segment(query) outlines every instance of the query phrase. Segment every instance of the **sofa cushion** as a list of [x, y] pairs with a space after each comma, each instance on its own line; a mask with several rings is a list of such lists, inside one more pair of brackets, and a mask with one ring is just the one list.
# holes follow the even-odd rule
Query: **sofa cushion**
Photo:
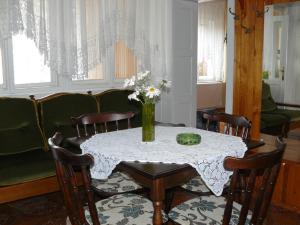
[[[130, 111], [135, 112], [135, 116], [132, 120], [132, 126], [135, 127], [141, 126], [141, 107], [142, 107], [140, 103], [134, 100], [130, 101], [127, 96], [133, 92], [134, 91], [122, 89], [112, 89], [98, 94], [94, 94], [98, 102], [100, 108], [100, 112], [126, 112]], [[122, 127], [122, 124], [120, 124], [120, 127]]]
[[274, 111], [274, 113], [275, 113], [286, 116], [286, 118], [287, 116], [290, 122], [300, 121], [300, 110], [295, 110], [283, 109], [279, 108]]
[[45, 148], [45, 142], [38, 121], [37, 111], [36, 109], [35, 102], [29, 99], [21, 98], [0, 98], [0, 141], [1, 145], [0, 152], [0, 156], [3, 155], [16, 154], [22, 152], [32, 151], [38, 149]]
[[273, 111], [277, 109], [277, 105], [276, 104], [272, 97], [270, 88], [269, 84], [268, 84], [263, 81], [262, 84], [262, 94], [261, 111], [264, 112], [268, 112]]
[[275, 113], [261, 113], [261, 120], [263, 125], [264, 123], [264, 128], [271, 127], [281, 126], [286, 123], [288, 122], [288, 118], [286, 116]]
[[44, 178], [56, 175], [55, 174], [55, 167], [53, 158], [51, 152], [46, 152], [41, 149], [32, 151], [13, 155], [0, 156], [0, 186], [12, 185]]
[[39, 100], [38, 104], [41, 116], [41, 123], [44, 130], [45, 135], [47, 139], [52, 136], [53, 136], [55, 132], [59, 131], [66, 137], [72, 136], [76, 136], [76, 132], [74, 126], [73, 128], [70, 117], [76, 117], [88, 113], [98, 113], [98, 106], [95, 97], [85, 94], [63, 93], [59, 93], [44, 98]]

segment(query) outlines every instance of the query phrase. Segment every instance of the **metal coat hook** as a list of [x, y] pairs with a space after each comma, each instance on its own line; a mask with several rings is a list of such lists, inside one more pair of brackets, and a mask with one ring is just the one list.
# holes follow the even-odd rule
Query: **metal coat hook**
[[241, 23], [241, 28], [244, 29], [246, 34], [248, 34], [252, 32], [252, 29], [247, 27], [242, 24], [244, 23]]
[[226, 32], [224, 39], [224, 43], [226, 44], [228, 40], [228, 33]]
[[235, 20], [239, 20], [240, 19], [239, 15], [235, 14], [237, 13], [232, 12], [231, 8], [229, 8], [229, 12], [232, 16], [233, 14], [233, 19]]
[[264, 17], [264, 13], [265, 14], [269, 11], [269, 7], [265, 7], [267, 8], [265, 10], [261, 12], [256, 9], [255, 8], [256, 16], [259, 17]]

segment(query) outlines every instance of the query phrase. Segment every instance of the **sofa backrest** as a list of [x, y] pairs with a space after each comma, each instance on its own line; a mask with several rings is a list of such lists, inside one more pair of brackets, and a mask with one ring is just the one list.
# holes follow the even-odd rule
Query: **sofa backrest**
[[264, 112], [269, 112], [273, 111], [277, 109], [277, 106], [273, 98], [272, 97], [270, 88], [269, 84], [268, 84], [263, 81], [262, 82], [262, 94], [261, 111]]
[[135, 116], [132, 121], [132, 126], [134, 127], [141, 126], [141, 112], [142, 107], [141, 103], [138, 102], [134, 100], [129, 101], [131, 100], [128, 99], [128, 95], [132, 93], [134, 91], [122, 89], [111, 89], [94, 95], [96, 98], [99, 105], [100, 110], [101, 114], [103, 112], [127, 112], [131, 111], [135, 113]]
[[7, 155], [16, 154], [21, 152], [25, 152], [45, 148], [45, 140], [42, 133], [40, 126], [38, 122], [37, 109], [34, 101], [29, 99], [21, 98], [15, 98], [1, 97], [0, 100], [0, 150], [0, 155]]
[[99, 112], [99, 108], [95, 97], [91, 95], [86, 94], [68, 93], [58, 93], [43, 98], [38, 100], [38, 106], [40, 113], [40, 118], [43, 131], [47, 139], [53, 136], [55, 132], [60, 131], [65, 137], [72, 136], [76, 136], [75, 128], [72, 127], [71, 117], [76, 117], [88, 113], [95, 113]]

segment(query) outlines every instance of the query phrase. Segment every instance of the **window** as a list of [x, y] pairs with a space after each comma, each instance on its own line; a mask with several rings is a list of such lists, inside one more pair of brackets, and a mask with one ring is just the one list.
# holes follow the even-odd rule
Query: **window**
[[45, 65], [45, 60], [43, 55], [41, 55], [33, 40], [27, 38], [25, 34], [19, 34], [13, 36], [12, 40], [13, 48], [13, 53], [14, 75], [14, 82], [16, 85], [27, 84], [31, 84], [44, 83], [51, 82], [51, 75], [49, 66]]
[[115, 46], [115, 74], [116, 78], [120, 79], [121, 78], [128, 78], [137, 73], [137, 60], [135, 56], [133, 51], [126, 46], [124, 42], [120, 41], [118, 41]]
[[[84, 49], [82, 51], [82, 43], [86, 37], [87, 43], [87, 54], [88, 62], [89, 66], [87, 75], [83, 70], [78, 72], [79, 74], [74, 75], [72, 79], [73, 81], [80, 80], [87, 80], [104, 79], [104, 70], [105, 66], [101, 63], [96, 60], [101, 58], [101, 51], [95, 51], [95, 49], [99, 49], [99, 39], [101, 39], [98, 35], [104, 35], [100, 32], [100, 28], [101, 24], [97, 20], [100, 16], [101, 8], [101, 4], [99, 1], [91, 0], [85, 2], [85, 11], [90, 13], [82, 12], [81, 8], [82, 8], [81, 2], [77, 0], [76, 11], [76, 17], [78, 21], [84, 20], [86, 23], [78, 23], [76, 28], [77, 30], [77, 59], [83, 59], [81, 55]], [[137, 60], [132, 50], [127, 47], [124, 41], [116, 41], [113, 48], [115, 53], [108, 56], [107, 63], [114, 62], [115, 67], [114, 70], [115, 78], [122, 79], [130, 77], [136, 73], [137, 67]], [[78, 62], [79, 67], [83, 66], [80, 60]], [[81, 30], [86, 30], [85, 34], [82, 34]], [[125, 7], [122, 3], [119, 7]], [[114, 54], [114, 59], [108, 58], [113, 56]]]
[[[101, 54], [99, 46], [99, 25], [96, 19], [100, 17], [99, 12], [101, 12], [100, 7], [100, 2], [94, 0], [84, 1], [85, 10], [83, 10], [81, 1], [76, 1], [76, 18], [77, 22], [76, 27], [77, 53], [78, 67], [81, 68], [78, 73], [73, 75], [72, 78], [73, 81], [84, 80], [100, 80], [104, 78], [104, 65], [97, 60], [101, 58]], [[88, 72], [84, 72], [84, 60], [88, 60]], [[83, 56], [85, 50], [88, 57]], [[86, 41], [86, 45], [84, 44]]]
[[2, 49], [0, 45], [0, 85], [3, 85], [4, 81], [3, 77], [3, 73], [2, 60]]
[[223, 81], [225, 73], [224, 63], [225, 59], [225, 42], [226, 6], [226, 0], [218, 1], [200, 2], [198, 5], [198, 54], [197, 58], [198, 62], [198, 81]]
[[123, 79], [130, 77], [137, 73], [138, 62], [133, 49], [129, 48], [130, 45], [136, 47], [136, 43], [131, 43], [134, 38], [127, 36], [127, 29], [135, 30], [135, 18], [128, 15], [131, 10], [136, 10], [135, 5], [129, 4], [127, 9], [126, 1], [121, 1], [116, 4], [109, 1], [87, 0], [80, 0], [70, 1], [70, 4], [60, 4], [50, 0], [43, 1], [24, 1], [14, 3], [9, 0], [6, 7], [17, 7], [9, 17], [4, 17], [3, 23], [9, 28], [3, 36], [1, 32], [2, 53], [0, 50], [0, 86], [0, 94], [15, 94], [26, 96], [30, 93], [48, 94], [57, 91], [78, 91], [95, 90], [113, 86], [120, 87]]

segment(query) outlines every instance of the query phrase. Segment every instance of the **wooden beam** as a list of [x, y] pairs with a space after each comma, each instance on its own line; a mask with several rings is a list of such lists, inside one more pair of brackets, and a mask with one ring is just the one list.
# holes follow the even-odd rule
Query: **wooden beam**
[[252, 121], [252, 126], [251, 137], [258, 140], [260, 133], [261, 90], [262, 57], [263, 35], [263, 18], [256, 15], [256, 10], [263, 11], [264, 3], [261, 1], [245, 0], [242, 5], [240, 1], [236, 1], [236, 12], [240, 19], [235, 21], [235, 68], [234, 89], [233, 114], [243, 115]]
[[264, 20], [263, 16], [256, 12], [264, 12], [264, 5], [276, 4], [280, 3], [297, 2], [294, 0], [263, 0], [265, 1], [257, 0], [235, 0], [235, 12], [239, 17], [239, 19], [235, 20], [235, 65], [234, 86], [233, 91], [234, 95], [233, 100], [233, 114], [243, 115], [252, 121], [252, 126], [251, 137], [254, 139], [258, 139], [260, 135], [260, 115], [261, 109], [262, 79], [262, 63]]

